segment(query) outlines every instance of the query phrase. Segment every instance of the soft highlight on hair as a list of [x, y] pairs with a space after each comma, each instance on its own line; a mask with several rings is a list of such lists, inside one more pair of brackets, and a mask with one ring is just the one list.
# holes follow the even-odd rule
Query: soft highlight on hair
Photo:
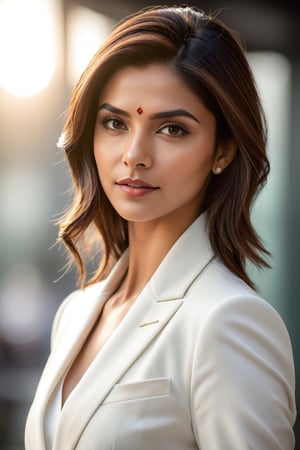
[[[233, 161], [221, 175], [212, 175], [206, 193], [204, 208], [207, 212], [210, 240], [214, 251], [230, 270], [251, 286], [253, 285], [246, 272], [245, 265], [247, 259], [259, 267], [268, 266], [263, 256], [268, 253], [253, 228], [250, 217], [253, 201], [266, 180], [269, 172], [269, 164], [266, 152], [266, 123], [251, 70], [247, 61], [243, 44], [240, 38], [220, 21], [193, 7], [155, 7], [143, 10], [125, 19], [119, 23], [95, 55], [82, 75], [73, 93], [70, 103], [68, 117], [59, 144], [65, 150], [73, 178], [74, 192], [73, 202], [59, 222], [60, 230], [59, 235], [70, 252], [71, 260], [77, 262], [81, 287], [96, 282], [105, 276], [113, 263], [119, 258], [128, 245], [127, 222], [118, 215], [109, 202], [101, 186], [93, 153], [93, 137], [99, 96], [109, 79], [119, 70], [127, 66], [144, 66], [155, 63], [169, 64], [174, 69], [214, 115], [217, 123], [217, 140], [233, 139], [237, 148], [237, 153]], [[81, 243], [86, 233], [92, 226], [94, 231], [90, 234], [92, 244], [102, 239], [101, 260], [91, 278], [87, 280], [84, 255], [87, 245]]]

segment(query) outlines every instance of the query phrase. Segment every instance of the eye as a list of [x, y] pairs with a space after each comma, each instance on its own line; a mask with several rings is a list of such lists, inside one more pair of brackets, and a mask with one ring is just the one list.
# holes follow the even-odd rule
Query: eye
[[123, 121], [121, 119], [113, 117], [105, 117], [102, 121], [103, 126], [108, 129], [113, 130], [127, 130], [127, 128]]
[[174, 137], [180, 137], [186, 134], [187, 134], [187, 130], [183, 127], [181, 125], [170, 123], [172, 124], [168, 124], [159, 129], [159, 133], [160, 133], [167, 136]]

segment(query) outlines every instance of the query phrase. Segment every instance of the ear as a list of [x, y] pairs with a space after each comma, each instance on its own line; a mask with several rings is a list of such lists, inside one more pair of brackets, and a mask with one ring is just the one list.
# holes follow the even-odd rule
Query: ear
[[213, 173], [218, 174], [222, 173], [230, 164], [236, 156], [237, 150], [237, 146], [235, 141], [233, 138], [229, 138], [223, 140], [218, 143], [213, 160], [213, 165], [212, 169]]

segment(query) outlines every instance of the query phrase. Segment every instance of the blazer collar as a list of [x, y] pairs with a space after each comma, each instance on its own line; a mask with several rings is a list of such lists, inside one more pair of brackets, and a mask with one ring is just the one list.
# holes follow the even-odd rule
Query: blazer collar
[[191, 224], [175, 243], [166, 256], [158, 268], [150, 281], [150, 284], [155, 296], [161, 300], [167, 300], [173, 298], [180, 298], [184, 297], [185, 293], [198, 275], [203, 271], [206, 266], [213, 258], [214, 254], [209, 241], [207, 225], [207, 216], [204, 212]]

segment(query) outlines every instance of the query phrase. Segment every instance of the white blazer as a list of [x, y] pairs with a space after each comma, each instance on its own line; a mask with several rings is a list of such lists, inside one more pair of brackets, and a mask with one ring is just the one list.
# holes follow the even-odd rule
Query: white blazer
[[[53, 450], [194, 450], [289, 450], [294, 449], [295, 393], [293, 355], [286, 327], [276, 311], [256, 293], [227, 269], [213, 254], [208, 237], [203, 214], [182, 235], [171, 249], [123, 320], [97, 356], [64, 405], [54, 441]], [[105, 302], [115, 290], [127, 269], [129, 253], [125, 252], [107, 279], [84, 290], [72, 293], [62, 304], [57, 313], [53, 326], [51, 353], [41, 378], [26, 424], [26, 450], [45, 450], [44, 426], [45, 413], [53, 392], [66, 373], [97, 319]]]

